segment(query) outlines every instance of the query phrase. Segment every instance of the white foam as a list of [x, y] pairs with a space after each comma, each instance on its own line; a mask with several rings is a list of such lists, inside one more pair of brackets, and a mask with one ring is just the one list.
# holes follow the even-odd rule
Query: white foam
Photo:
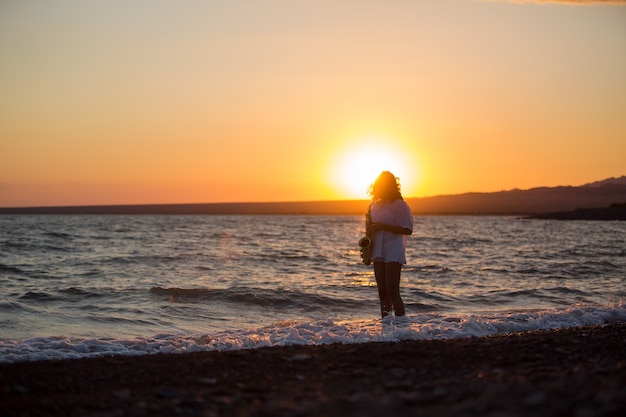
[[338, 322], [330, 320], [305, 323], [284, 322], [254, 330], [227, 331], [211, 335], [162, 334], [151, 337], [140, 337], [129, 339], [59, 337], [41, 337], [19, 340], [0, 340], [0, 361], [5, 363], [54, 359], [71, 359], [115, 355], [142, 355], [164, 353], [177, 353], [250, 349], [265, 347], [295, 345], [318, 345], [338, 343], [346, 344], [376, 342], [396, 342], [410, 340], [442, 339], [485, 336], [499, 334], [603, 324], [612, 321], [626, 321], [626, 303], [607, 307], [577, 306], [553, 310], [489, 315], [467, 315], [417, 314], [400, 319]]

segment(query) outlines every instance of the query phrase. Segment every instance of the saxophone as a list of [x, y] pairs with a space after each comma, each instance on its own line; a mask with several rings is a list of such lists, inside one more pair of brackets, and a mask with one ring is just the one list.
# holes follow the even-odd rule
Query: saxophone
[[371, 205], [365, 215], [365, 236], [360, 239], [358, 243], [360, 250], [360, 254], [362, 261], [365, 265], [370, 265], [373, 246], [373, 235], [371, 231], [372, 227], [371, 210]]

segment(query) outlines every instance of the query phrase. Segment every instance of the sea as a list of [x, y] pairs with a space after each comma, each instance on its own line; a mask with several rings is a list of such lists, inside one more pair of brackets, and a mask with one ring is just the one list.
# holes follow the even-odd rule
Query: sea
[[415, 230], [407, 246], [407, 263], [402, 270], [401, 292], [408, 313], [405, 317], [381, 319], [373, 268], [362, 264], [357, 243], [363, 235], [363, 215], [0, 215], [0, 363], [117, 355], [137, 355], [247, 349], [277, 346], [391, 342], [483, 336], [626, 321], [626, 222], [529, 220], [511, 216], [415, 216]]

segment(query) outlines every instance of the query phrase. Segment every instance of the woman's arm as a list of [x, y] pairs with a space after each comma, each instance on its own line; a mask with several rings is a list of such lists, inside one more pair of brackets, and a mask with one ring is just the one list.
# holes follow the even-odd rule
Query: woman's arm
[[406, 235], [411, 235], [412, 233], [412, 229], [395, 226], [379, 223], [372, 223], [372, 233], [375, 233], [381, 230], [397, 234]]

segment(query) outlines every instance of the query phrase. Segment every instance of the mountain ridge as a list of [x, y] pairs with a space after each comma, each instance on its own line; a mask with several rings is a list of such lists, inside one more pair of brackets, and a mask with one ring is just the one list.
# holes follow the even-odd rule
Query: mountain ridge
[[620, 177], [613, 177], [603, 180], [585, 184], [583, 187], [593, 187], [600, 186], [608, 184], [619, 184], [626, 185], [626, 176], [622, 176]]

